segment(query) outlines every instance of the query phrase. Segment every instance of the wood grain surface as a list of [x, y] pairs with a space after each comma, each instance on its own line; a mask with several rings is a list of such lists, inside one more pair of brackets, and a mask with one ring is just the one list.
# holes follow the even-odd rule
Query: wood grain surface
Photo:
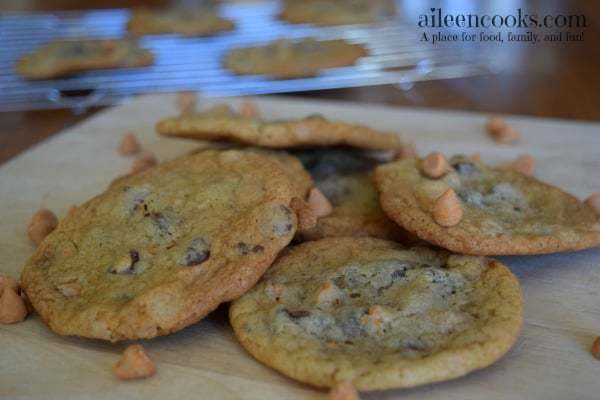
[[[121, 382], [112, 376], [111, 367], [126, 345], [58, 336], [49, 331], [35, 314], [19, 325], [0, 325], [0, 398], [14, 400], [37, 399], [141, 399], [146, 400], [185, 399], [325, 399], [325, 393], [296, 383], [265, 367], [251, 358], [235, 340], [227, 321], [226, 307], [222, 307], [208, 318], [176, 334], [142, 343], [157, 364], [158, 374], [144, 381]], [[393, 390], [365, 395], [363, 399], [501, 400], [520, 399], [598, 399], [600, 363], [591, 356], [589, 349], [594, 338], [600, 334], [600, 248], [575, 253], [530, 257], [502, 257], [520, 279], [525, 296], [525, 322], [521, 336], [510, 353], [493, 366], [456, 380], [409, 390]], [[176, 113], [174, 95], [142, 97], [132, 103], [100, 112], [87, 121], [54, 137], [0, 167], [0, 187], [2, 191], [0, 242], [0, 273], [18, 277], [25, 260], [35, 249], [26, 237], [26, 226], [31, 215], [41, 207], [48, 207], [62, 217], [71, 205], [80, 203], [103, 190], [114, 177], [127, 172], [132, 160], [118, 155], [115, 149], [123, 132], [134, 129], [144, 149], [154, 152], [160, 160], [167, 160], [199, 146], [195, 142], [157, 137], [153, 128], [156, 119]], [[267, 118], [283, 118], [319, 112], [328, 117], [364, 123], [378, 128], [397, 131], [416, 141], [419, 153], [440, 150], [448, 154], [480, 152], [483, 160], [495, 163], [508, 162], [521, 153], [530, 153], [538, 159], [536, 176], [560, 186], [582, 198], [600, 189], [600, 145], [599, 124], [516, 117], [509, 118], [509, 122], [522, 132], [523, 138], [517, 146], [496, 146], [483, 131], [486, 115], [474, 113], [438, 112], [422, 109], [273, 98], [258, 98], [259, 107]]]

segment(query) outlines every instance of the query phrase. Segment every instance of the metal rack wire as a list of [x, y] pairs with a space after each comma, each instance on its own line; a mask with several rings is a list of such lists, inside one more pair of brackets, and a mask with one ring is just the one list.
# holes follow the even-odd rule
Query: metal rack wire
[[[199, 39], [174, 35], [155, 35], [140, 38], [140, 45], [153, 51], [156, 63], [149, 67], [131, 69], [92, 71], [66, 78], [41, 81], [26, 81], [15, 74], [15, 63], [21, 56], [54, 39], [82, 37], [87, 38], [115, 38], [125, 36], [129, 10], [119, 9], [78, 12], [38, 13], [5, 13], [0, 16], [0, 111], [51, 108], [85, 108], [90, 106], [115, 104], [138, 93], [196, 90], [207, 96], [223, 96], [289, 92], [409, 82], [460, 77], [491, 72], [485, 64], [458, 48], [433, 46], [419, 42], [418, 32], [399, 17], [376, 24], [335, 27], [319, 27], [289, 24], [275, 18], [280, 6], [277, 1], [264, 1], [247, 4], [231, 4], [222, 6], [222, 14], [236, 22], [237, 30]], [[265, 43], [278, 38], [300, 38], [310, 36], [323, 39], [344, 38], [351, 42], [364, 44], [370, 53], [354, 66], [327, 70], [315, 77], [284, 80], [275, 80], [262, 76], [237, 76], [222, 67], [221, 60], [229, 48]]]

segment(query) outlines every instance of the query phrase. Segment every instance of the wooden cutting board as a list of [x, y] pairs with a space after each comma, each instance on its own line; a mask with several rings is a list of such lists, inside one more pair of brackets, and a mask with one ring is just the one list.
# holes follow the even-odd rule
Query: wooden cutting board
[[[111, 367], [127, 344], [111, 344], [93, 340], [60, 337], [50, 332], [35, 314], [19, 325], [0, 325], [0, 399], [261, 399], [325, 399], [325, 393], [294, 382], [254, 361], [235, 340], [228, 324], [224, 306], [210, 317], [176, 334], [143, 342], [158, 367], [158, 375], [144, 381], [120, 382], [111, 375]], [[364, 395], [366, 399], [600, 399], [600, 363], [588, 352], [593, 339], [600, 334], [600, 248], [576, 253], [541, 256], [502, 258], [521, 280], [525, 297], [525, 324], [519, 340], [510, 353], [493, 366], [453, 381], [409, 390], [388, 391]], [[18, 277], [25, 260], [35, 250], [26, 237], [26, 226], [32, 213], [41, 207], [48, 207], [63, 217], [70, 205], [79, 204], [103, 190], [113, 178], [128, 171], [132, 159], [119, 156], [114, 149], [125, 130], [135, 130], [146, 150], [154, 151], [161, 160], [169, 159], [199, 146], [190, 141], [159, 138], [152, 129], [156, 119], [176, 113], [174, 95], [159, 95], [139, 98], [125, 105], [109, 109], [47, 141], [0, 167], [0, 273]], [[484, 115], [392, 108], [360, 104], [292, 100], [280, 97], [257, 98], [261, 111], [269, 118], [282, 118], [316, 113], [396, 131], [416, 140], [419, 153], [440, 150], [448, 154], [480, 152], [484, 161], [508, 162], [521, 153], [530, 153], [538, 159], [537, 176], [584, 197], [600, 189], [600, 124], [524, 118], [508, 118], [523, 133], [523, 140], [516, 146], [494, 145], [483, 132]]]

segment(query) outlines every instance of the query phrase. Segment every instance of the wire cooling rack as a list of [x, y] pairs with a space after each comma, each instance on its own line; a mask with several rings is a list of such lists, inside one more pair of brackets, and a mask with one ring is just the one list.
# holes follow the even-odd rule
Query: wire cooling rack
[[[375, 24], [334, 27], [317, 27], [305, 24], [296, 25], [277, 20], [280, 4], [276, 1], [262, 1], [252, 3], [223, 5], [221, 11], [222, 15], [235, 21], [237, 30], [203, 38], [184, 37], [176, 35], [156, 35], [139, 38], [140, 46], [151, 50], [155, 55], [155, 65], [132, 69], [92, 71], [66, 78], [40, 81], [28, 81], [15, 74], [15, 64], [20, 57], [52, 39], [73, 38], [116, 38], [125, 36], [129, 10], [120, 9], [47, 13], [3, 13], [0, 17], [0, 111], [58, 108], [84, 109], [91, 106], [116, 104], [137, 93], [197, 90], [204, 96], [231, 96], [289, 92], [386, 84], [396, 84], [402, 87], [415, 81], [452, 78], [489, 73], [489, 68], [482, 61], [473, 58], [474, 54], [455, 47], [439, 47], [419, 42], [419, 33], [413, 24], [406, 23], [401, 16]], [[364, 44], [370, 52], [354, 66], [329, 69], [314, 77], [298, 79], [275, 80], [262, 76], [237, 76], [222, 67], [221, 60], [228, 50], [234, 47], [262, 44], [278, 38], [301, 38], [307, 36], [323, 39], [343, 38], [351, 42]]]

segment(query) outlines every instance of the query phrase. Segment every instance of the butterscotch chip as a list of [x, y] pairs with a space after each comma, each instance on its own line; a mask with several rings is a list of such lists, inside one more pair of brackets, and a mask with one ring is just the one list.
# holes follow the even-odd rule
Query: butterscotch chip
[[512, 168], [516, 171], [529, 176], [533, 175], [535, 168], [535, 160], [532, 156], [527, 154], [524, 154], [519, 156], [514, 160], [512, 164]]
[[8, 287], [12, 288], [15, 292], [19, 292], [19, 286], [17, 281], [13, 278], [5, 276], [0, 276], [0, 295], [4, 289], [4, 288]]
[[130, 345], [125, 350], [122, 357], [113, 367], [113, 371], [114, 375], [123, 380], [146, 378], [152, 376], [156, 373], [156, 367], [154, 363], [145, 352], [143, 346], [139, 345]]
[[57, 227], [58, 223], [58, 219], [54, 213], [51, 210], [43, 208], [36, 212], [32, 217], [27, 230], [29, 238], [37, 245], [41, 243], [43, 239]]
[[132, 174], [138, 173], [154, 166], [157, 164], [157, 159], [151, 152], [146, 152], [139, 155], [133, 162], [130, 170]]
[[0, 295], [0, 323], [10, 324], [23, 321], [27, 315], [27, 309], [23, 300], [11, 286], [5, 286]]
[[591, 352], [594, 357], [598, 359], [600, 359], [600, 336], [596, 338], [592, 345]]
[[122, 155], [130, 155], [137, 154], [140, 150], [140, 146], [138, 141], [135, 135], [132, 131], [128, 131], [122, 138], [119, 144], [118, 149], [118, 153]]
[[311, 206], [305, 201], [299, 198], [295, 197], [291, 200], [290, 206], [296, 214], [298, 219], [298, 230], [300, 231], [307, 230], [312, 228], [316, 225], [317, 221], [317, 216], [315, 212]]
[[489, 119], [486, 128], [491, 137], [498, 143], [503, 144], [510, 144], [516, 141], [520, 138], [520, 133], [511, 126], [501, 117], [496, 116]]
[[504, 119], [502, 117], [498, 116], [491, 116], [486, 125], [486, 128], [488, 132], [492, 135], [496, 135], [497, 134], [508, 127], [508, 125]]
[[458, 224], [462, 218], [463, 214], [463, 209], [460, 200], [453, 189], [449, 189], [435, 201], [433, 209], [433, 217], [437, 224], [446, 227], [450, 227]]
[[356, 389], [352, 382], [347, 380], [340, 383], [336, 386], [332, 388], [328, 395], [328, 400], [360, 400], [359, 394]]
[[445, 175], [449, 171], [450, 167], [446, 159], [442, 153], [438, 152], [432, 152], [423, 159], [421, 163], [421, 168], [423, 173], [427, 176], [431, 178], [439, 178]]
[[325, 196], [319, 189], [315, 187], [310, 190], [309, 195], [307, 201], [309, 205], [317, 217], [324, 217], [332, 213], [332, 206], [328, 199]]
[[244, 118], [258, 118], [259, 116], [259, 112], [257, 107], [255, 103], [249, 100], [244, 100], [241, 104], [239, 110], [239, 114]]
[[181, 92], [177, 94], [176, 104], [181, 116], [192, 114], [195, 110], [197, 103], [197, 96], [195, 92]]
[[589, 197], [585, 200], [585, 204], [595, 210], [598, 215], [600, 215], [600, 193], [594, 193]]
[[471, 160], [478, 163], [481, 162], [481, 154], [477, 152], [478, 153], [473, 153], [470, 158], [471, 158]]

